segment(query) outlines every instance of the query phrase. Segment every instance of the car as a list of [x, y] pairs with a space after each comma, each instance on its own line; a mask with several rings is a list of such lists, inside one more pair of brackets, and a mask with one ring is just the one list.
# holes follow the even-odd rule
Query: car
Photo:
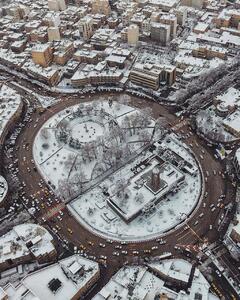
[[105, 244], [101, 243], [99, 243], [99, 246], [105, 248], [107, 246]]
[[180, 250], [182, 249], [178, 246], [174, 246], [174, 249], [176, 250]]
[[150, 249], [146, 249], [145, 248], [144, 253], [151, 253], [151, 250]]
[[107, 260], [107, 257], [103, 255], [100, 255], [100, 259]]
[[116, 244], [115, 249], [122, 249], [122, 246], [121, 245], [117, 245]]
[[88, 244], [92, 246], [94, 246], [94, 243], [92, 241], [88, 241]]
[[160, 243], [158, 244], [162, 245], [166, 244], [166, 241], [164, 240], [162, 240], [158, 242]]
[[218, 276], [221, 277], [222, 275], [219, 270], [217, 270], [215, 271]]
[[85, 250], [87, 248], [82, 244], [81, 243], [79, 247], [81, 248], [79, 249]]
[[140, 252], [135, 250], [132, 252], [134, 255], [138, 255], [139, 253]]
[[197, 221], [195, 221], [193, 225], [195, 226], [199, 223], [198, 219]]
[[123, 250], [120, 252], [124, 255], [127, 255], [129, 253], [125, 250]]
[[68, 228], [67, 230], [70, 234], [74, 234], [73, 233], [72, 229]]

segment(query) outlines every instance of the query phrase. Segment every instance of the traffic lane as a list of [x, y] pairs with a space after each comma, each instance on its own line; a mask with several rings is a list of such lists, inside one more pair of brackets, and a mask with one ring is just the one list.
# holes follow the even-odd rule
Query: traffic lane
[[213, 280], [211, 284], [212, 290], [216, 292], [217, 294], [217, 291], [215, 287], [215, 285], [220, 292], [221, 294], [221, 296], [223, 296], [228, 300], [236, 300], [240, 299], [239, 295], [236, 292], [231, 285], [223, 275], [218, 276], [221, 274], [220, 270], [214, 265], [216, 264], [211, 263], [209, 265], [213, 271], [211, 274], [211, 275], [213, 278]]
[[[42, 116], [39, 117], [39, 115], [36, 112], [36, 116], [38, 116], [39, 118], [39, 121], [37, 127], [34, 129], [36, 130], [31, 130], [30, 135], [29, 135], [27, 131], [26, 135], [27, 137], [33, 140], [39, 129], [43, 124], [51, 115], [56, 113], [57, 111], [61, 110], [66, 107], [66, 103], [59, 103], [61, 104], [51, 108], [51, 111], [47, 110]], [[23, 148], [24, 154], [25, 152], [27, 156], [28, 155], [29, 160], [32, 156], [31, 150], [29, 151], [25, 151]], [[74, 101], [73, 99], [71, 104], [71, 101], [68, 103], [69, 105], [77, 103], [75, 98]], [[38, 177], [41, 178], [41, 176]], [[200, 156], [200, 151], [199, 154]], [[61, 107], [62, 106], [64, 107]], [[37, 178], [37, 175], [36, 176]]]

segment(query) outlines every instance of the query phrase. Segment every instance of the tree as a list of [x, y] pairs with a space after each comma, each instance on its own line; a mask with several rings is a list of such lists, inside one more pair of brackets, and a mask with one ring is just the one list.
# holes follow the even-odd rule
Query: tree
[[76, 155], [72, 153], [68, 154], [68, 155], [64, 163], [66, 168], [69, 169], [72, 167], [76, 157]]
[[44, 128], [40, 130], [42, 131], [40, 133], [42, 138], [47, 139], [49, 139], [50, 135], [49, 130], [48, 128]]
[[69, 130], [68, 131], [68, 126], [69, 122], [65, 119], [61, 120], [62, 121], [58, 124], [58, 128], [61, 130], [59, 131], [63, 131], [68, 132]]
[[136, 193], [135, 198], [134, 196], [134, 200], [136, 201], [136, 203], [142, 204], [144, 200], [144, 197], [142, 193]]

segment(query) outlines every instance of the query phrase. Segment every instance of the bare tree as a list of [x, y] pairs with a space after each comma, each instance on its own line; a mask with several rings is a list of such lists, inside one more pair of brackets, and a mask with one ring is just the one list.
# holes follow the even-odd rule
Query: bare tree
[[40, 133], [42, 138], [47, 139], [49, 139], [50, 135], [49, 130], [48, 128], [42, 128]]

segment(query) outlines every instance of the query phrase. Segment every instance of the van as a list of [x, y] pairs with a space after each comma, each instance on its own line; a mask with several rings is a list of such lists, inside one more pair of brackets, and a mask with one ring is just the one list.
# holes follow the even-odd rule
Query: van
[[195, 226], [199, 223], [198, 219], [196, 222], [195, 220], [194, 226]]
[[199, 218], [202, 218], [204, 215], [204, 213], [201, 213], [199, 216]]

